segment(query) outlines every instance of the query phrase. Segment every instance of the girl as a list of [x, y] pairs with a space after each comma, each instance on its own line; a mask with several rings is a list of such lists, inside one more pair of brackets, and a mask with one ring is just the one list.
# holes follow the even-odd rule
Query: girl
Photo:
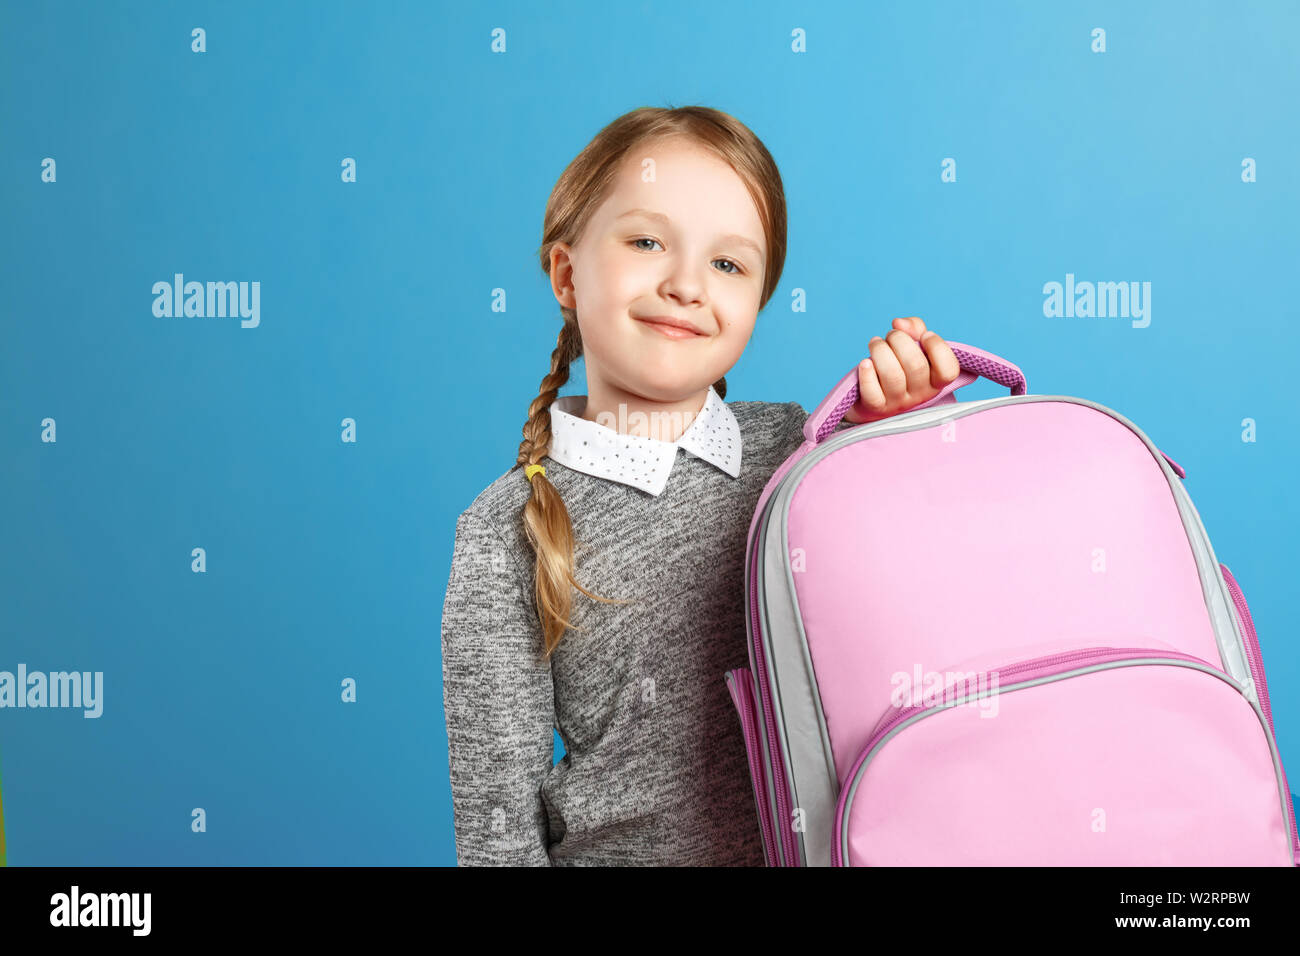
[[[786, 245], [785, 199], [779, 171], [764, 145], [737, 119], [709, 107], [638, 108], [607, 125], [564, 171], [548, 201], [540, 257], [564, 316], [549, 370], [529, 408], [516, 465], [486, 488], [458, 518], [442, 624], [443, 679], [458, 863], [536, 865], [764, 865], [743, 737], [722, 674], [747, 659], [742, 566], [750, 518], [767, 479], [800, 444], [807, 413], [797, 402], [725, 402], [725, 372], [736, 363], [781, 275]], [[873, 338], [859, 372], [861, 399], [841, 427], [882, 418], [927, 401], [958, 375], [959, 363], [946, 343], [915, 317], [897, 320], [887, 339]], [[584, 357], [588, 395], [556, 397], [578, 357]], [[553, 727], [561, 735], [567, 754], [553, 766]], [[574, 588], [593, 600], [572, 602]]]

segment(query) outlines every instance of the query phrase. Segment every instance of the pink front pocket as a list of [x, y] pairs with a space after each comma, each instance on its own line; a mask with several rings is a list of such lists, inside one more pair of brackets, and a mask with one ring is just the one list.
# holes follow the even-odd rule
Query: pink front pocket
[[1269, 732], [1237, 684], [1219, 669], [1191, 655], [1147, 648], [1093, 648], [1014, 664], [982, 675], [973, 688], [886, 714], [861, 752], [842, 789], [835, 819], [833, 865], [1118, 865], [1292, 865], [1288, 798], [1279, 784]]

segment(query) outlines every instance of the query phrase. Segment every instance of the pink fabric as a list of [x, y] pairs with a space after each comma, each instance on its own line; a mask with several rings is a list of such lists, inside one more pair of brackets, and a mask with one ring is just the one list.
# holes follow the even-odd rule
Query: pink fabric
[[1290, 865], [1290, 833], [1282, 814], [1268, 746], [1255, 713], [1238, 691], [1214, 676], [1179, 666], [1140, 665], [1100, 671], [998, 695], [997, 715], [986, 719], [976, 707], [957, 706], [921, 719], [884, 744], [866, 768], [850, 807], [850, 865], [1090, 865], [1225, 866]]
[[893, 675], [1004, 663], [1084, 647], [1119, 644], [1178, 650], [1212, 662], [1220, 658], [1189, 543], [1170, 490], [1146, 446], [1130, 429], [1090, 408], [1068, 403], [1040, 402], [995, 407], [954, 422], [946, 442], [944, 426], [890, 435], [846, 447], [820, 462], [803, 479], [790, 505], [790, 547], [802, 549], [807, 572], [793, 575], [837, 766], [844, 773], [890, 699]]
[[[1133, 664], [1053, 680], [905, 721], [924, 687], [953, 686], [987, 672], [1060, 675], [1091, 661], [1170, 657], [1220, 671], [1221, 658], [1190, 540], [1168, 482], [1146, 443], [1126, 425], [1093, 407], [1064, 400], [1013, 403], [844, 446], [811, 467], [791, 496], [787, 527], [792, 581], [827, 730], [849, 848], [848, 865], [1288, 865], [1300, 862], [1300, 834], [1293, 837], [1290, 802], [1280, 792], [1266, 726], [1241, 690], [1207, 671], [1170, 662]], [[803, 445], [777, 470], [763, 491], [749, 532], [753, 563], [761, 511], [778, 485], [834, 428], [857, 395], [855, 366], [808, 417]], [[760, 689], [747, 742], [754, 773], [759, 733], [771, 747], [779, 813], [790, 810], [765, 670], [751, 641], [751, 664]], [[954, 391], [982, 374], [1025, 395], [1024, 375], [1009, 361], [954, 342], [963, 373], [925, 406], [955, 402]], [[790, 836], [763, 816], [764, 840], [779, 838], [791, 857]], [[869, 762], [873, 736], [884, 743]], [[1186, 471], [1165, 455], [1175, 475]]]

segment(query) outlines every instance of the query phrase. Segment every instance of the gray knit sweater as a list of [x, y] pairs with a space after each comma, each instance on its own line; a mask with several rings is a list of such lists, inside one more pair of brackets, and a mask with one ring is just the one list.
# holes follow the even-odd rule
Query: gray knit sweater
[[[761, 490], [778, 466], [799, 447], [807, 412], [796, 403], [728, 402], [742, 432], [742, 460], [738, 479], [680, 449], [664, 490], [658, 497], [620, 483], [587, 475], [546, 458], [547, 477], [561, 493], [574, 526], [576, 577], [583, 586], [607, 598], [636, 598], [630, 605], [599, 604], [575, 589], [571, 628], [547, 664], [533, 593], [534, 557], [520, 515], [530, 490], [521, 468], [513, 468], [489, 485], [459, 517], [442, 622], [444, 697], [457, 854], [460, 865], [764, 865], [762, 845], [741, 726], [725, 684], [724, 671], [747, 664], [743, 562], [748, 530]], [[568, 753], [553, 766], [553, 727], [558, 729]]]

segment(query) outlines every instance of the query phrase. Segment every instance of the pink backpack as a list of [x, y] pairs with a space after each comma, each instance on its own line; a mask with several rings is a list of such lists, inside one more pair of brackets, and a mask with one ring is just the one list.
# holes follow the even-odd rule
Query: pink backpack
[[[1068, 395], [1030, 395], [1020, 368], [977, 348], [950, 342], [963, 372], [934, 399], [895, 417], [834, 432], [858, 395], [856, 366], [807, 418], [804, 444], [773, 474], [759, 501], [749, 534], [746, 565], [749, 665], [724, 675], [743, 728], [767, 865], [1300, 865], [1300, 837], [1273, 727], [1260, 649], [1246, 602], [1229, 569], [1220, 563], [1182, 481], [1185, 472], [1128, 419], [1101, 404]], [[958, 403], [953, 392], [982, 376], [1011, 389], [1008, 397]]]

